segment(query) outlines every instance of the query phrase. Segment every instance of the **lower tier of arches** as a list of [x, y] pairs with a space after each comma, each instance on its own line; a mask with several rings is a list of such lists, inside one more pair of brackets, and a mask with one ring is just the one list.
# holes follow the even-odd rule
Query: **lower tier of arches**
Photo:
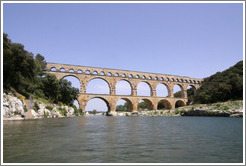
[[140, 101], [146, 102], [148, 110], [156, 110], [160, 108], [160, 107], [166, 109], [173, 109], [187, 105], [188, 99], [184, 98], [180, 98], [162, 97], [140, 96], [132, 96], [116, 95], [112, 95], [92, 94], [80, 94], [78, 98], [79, 107], [84, 111], [87, 104], [91, 99], [97, 98], [103, 100], [106, 104], [108, 108], [108, 111], [116, 111], [116, 103], [120, 100], [124, 100], [129, 106], [129, 111], [137, 111], [139, 110], [138, 105]]

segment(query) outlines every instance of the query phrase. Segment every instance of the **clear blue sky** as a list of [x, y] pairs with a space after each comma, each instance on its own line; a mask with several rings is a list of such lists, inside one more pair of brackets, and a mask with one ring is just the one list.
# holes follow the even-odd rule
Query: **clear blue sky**
[[10, 39], [14, 42], [22, 43], [28, 51], [45, 56], [47, 62], [63, 63], [68, 64], [121, 69], [159, 73], [186, 76], [197, 78], [202, 78], [210, 76], [218, 71], [222, 71], [233, 65], [243, 59], [243, 4], [237, 4], [171, 4], [164, 3], [160, 4], [77, 4], [4, 4], [3, 17], [3, 32], [8, 34]]

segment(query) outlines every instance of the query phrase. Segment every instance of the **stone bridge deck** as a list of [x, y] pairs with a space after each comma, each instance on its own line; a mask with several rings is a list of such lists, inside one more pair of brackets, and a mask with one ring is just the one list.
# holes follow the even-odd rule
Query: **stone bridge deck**
[[[46, 73], [54, 74], [59, 80], [67, 76], [71, 76], [75, 77], [79, 80], [80, 84], [80, 93], [78, 98], [78, 102], [81, 109], [85, 110], [86, 105], [89, 100], [95, 98], [99, 98], [105, 101], [107, 104], [109, 111], [115, 111], [115, 107], [118, 100], [121, 99], [125, 100], [130, 106], [130, 111], [136, 111], [139, 100], [144, 100], [148, 105], [149, 109], [157, 109], [158, 102], [162, 102], [166, 108], [171, 109], [175, 108], [175, 105], [183, 106], [187, 104], [188, 100], [187, 95], [187, 90], [188, 86], [193, 87], [196, 91], [201, 85], [204, 79], [190, 78], [191, 77], [173, 75], [143, 72], [115, 69], [73, 65], [52, 63], [47, 63]], [[107, 83], [109, 88], [110, 94], [87, 94], [86, 89], [88, 82], [97, 78], [102, 79]], [[117, 82], [122, 80], [127, 81], [131, 88], [131, 95], [116, 95], [116, 86]], [[148, 84], [150, 88], [151, 96], [138, 96], [137, 91], [138, 83], [144, 82]], [[156, 90], [158, 84], [162, 84], [166, 86], [168, 93], [168, 97], [156, 97]], [[181, 98], [174, 98], [174, 94], [173, 90], [175, 85], [179, 86], [181, 90]]]

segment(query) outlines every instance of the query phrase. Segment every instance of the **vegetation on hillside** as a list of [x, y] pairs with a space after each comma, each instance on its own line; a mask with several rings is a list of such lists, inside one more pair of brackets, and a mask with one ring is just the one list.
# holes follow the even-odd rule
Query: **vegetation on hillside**
[[200, 103], [204, 104], [205, 103], [209, 103], [222, 102], [230, 100], [242, 100], [243, 98], [243, 61], [239, 61], [238, 63], [226, 70], [222, 72], [218, 72], [215, 74], [207, 78], [205, 78], [203, 83], [199, 89], [196, 92], [194, 96], [194, 102], [196, 103]]
[[64, 79], [58, 80], [54, 75], [42, 73], [46, 66], [46, 62], [45, 59], [42, 55], [38, 54], [35, 57], [32, 53], [25, 50], [23, 45], [19, 43], [12, 43], [7, 34], [3, 34], [3, 86], [5, 91], [14, 90], [26, 97], [33, 96], [46, 99], [52, 102], [56, 103], [61, 102], [68, 105], [73, 105], [73, 101], [76, 99], [79, 92], [79, 89], [72, 87], [71, 82]]

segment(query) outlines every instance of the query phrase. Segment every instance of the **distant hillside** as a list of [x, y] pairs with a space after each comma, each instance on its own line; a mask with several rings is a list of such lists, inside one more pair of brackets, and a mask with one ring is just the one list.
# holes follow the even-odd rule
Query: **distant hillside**
[[231, 100], [239, 100], [243, 99], [243, 61], [239, 61], [238, 63], [226, 70], [222, 72], [218, 72], [215, 74], [209, 77], [204, 79], [204, 82], [201, 87], [197, 90], [195, 95], [194, 98], [194, 102], [197, 103], [202, 103], [202, 104], [206, 103], [210, 103], [221, 102]]

